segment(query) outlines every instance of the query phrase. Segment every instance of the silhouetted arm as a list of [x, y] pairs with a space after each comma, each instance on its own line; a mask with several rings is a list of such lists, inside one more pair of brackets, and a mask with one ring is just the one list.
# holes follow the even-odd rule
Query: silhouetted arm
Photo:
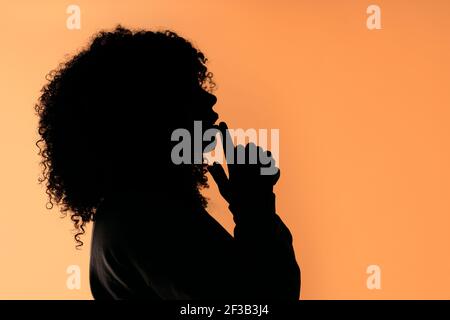
[[290, 232], [275, 212], [253, 212], [262, 215], [264, 219], [253, 220], [235, 216], [236, 225], [233, 237], [228, 234], [218, 222], [205, 212], [197, 216], [187, 215], [183, 218], [168, 220], [154, 227], [154, 233], [148, 233], [146, 249], [133, 253], [132, 259], [147, 284], [163, 299], [275, 299], [298, 300], [300, 287], [300, 271], [296, 262]]
[[242, 253], [250, 255], [246, 259], [253, 267], [254, 277], [257, 282], [259, 277], [265, 285], [260, 292], [261, 298], [288, 299], [293, 299], [298, 300], [300, 292], [300, 270], [296, 261], [294, 250], [292, 244], [292, 236], [289, 230], [279, 217], [275, 212], [275, 195], [272, 193], [267, 195], [253, 208], [244, 208], [240, 209], [230, 206], [230, 209], [233, 213], [236, 225], [234, 231], [234, 238]]

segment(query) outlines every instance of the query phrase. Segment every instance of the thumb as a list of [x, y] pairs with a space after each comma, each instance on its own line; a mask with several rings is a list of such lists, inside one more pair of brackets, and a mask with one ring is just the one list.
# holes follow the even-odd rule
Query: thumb
[[208, 170], [215, 181], [219, 189], [220, 194], [223, 196], [226, 201], [230, 202], [230, 185], [229, 180], [223, 168], [219, 163], [215, 162], [212, 166], [208, 166]]

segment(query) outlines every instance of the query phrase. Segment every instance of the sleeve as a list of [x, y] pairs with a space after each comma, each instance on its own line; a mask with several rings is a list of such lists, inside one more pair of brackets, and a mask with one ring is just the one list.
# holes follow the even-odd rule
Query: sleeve
[[230, 207], [236, 224], [233, 237], [226, 232], [221, 225], [206, 212], [200, 217], [190, 218], [178, 223], [174, 221], [167, 226], [158, 229], [147, 250], [139, 252], [134, 258], [136, 265], [147, 284], [163, 299], [258, 299], [281, 300], [298, 300], [300, 291], [300, 270], [295, 258], [291, 233], [274, 210], [268, 210], [268, 205], [253, 208], [236, 208]]

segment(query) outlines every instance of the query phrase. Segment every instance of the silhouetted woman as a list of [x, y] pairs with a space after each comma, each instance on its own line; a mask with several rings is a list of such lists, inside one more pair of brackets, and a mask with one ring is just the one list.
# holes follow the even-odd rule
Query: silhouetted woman
[[[100, 32], [85, 49], [50, 73], [49, 83], [44, 87], [36, 109], [40, 118], [39, 127], [41, 153], [44, 170], [43, 178], [51, 204], [59, 204], [63, 213], [69, 214], [78, 232], [75, 237], [79, 247], [86, 223], [94, 221], [91, 250], [90, 277], [91, 290], [95, 299], [128, 299], [137, 298], [160, 299], [240, 298], [299, 299], [300, 272], [294, 256], [291, 234], [275, 212], [275, 198], [272, 188], [280, 175], [259, 175], [260, 163], [253, 165], [229, 165], [229, 177], [219, 163], [209, 167], [205, 164], [174, 164], [170, 155], [174, 144], [170, 136], [176, 128], [184, 128], [192, 132], [195, 120], [202, 121], [203, 129], [218, 128], [224, 138], [228, 135], [226, 124], [214, 125], [219, 116], [212, 110], [217, 98], [211, 93], [214, 84], [203, 54], [184, 39], [172, 32], [131, 31], [118, 26], [113, 32]], [[207, 201], [199, 190], [207, 185], [206, 175], [208, 168], [227, 202], [236, 224], [233, 237], [205, 211]]]

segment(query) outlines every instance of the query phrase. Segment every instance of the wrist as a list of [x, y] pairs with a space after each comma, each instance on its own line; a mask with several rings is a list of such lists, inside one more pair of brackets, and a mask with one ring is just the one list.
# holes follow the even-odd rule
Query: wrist
[[275, 194], [272, 192], [265, 194], [259, 194], [257, 198], [235, 198], [231, 201], [229, 205], [229, 209], [233, 215], [234, 219], [236, 223], [248, 221], [263, 220], [266, 218], [270, 218], [274, 216], [276, 211], [275, 198]]

